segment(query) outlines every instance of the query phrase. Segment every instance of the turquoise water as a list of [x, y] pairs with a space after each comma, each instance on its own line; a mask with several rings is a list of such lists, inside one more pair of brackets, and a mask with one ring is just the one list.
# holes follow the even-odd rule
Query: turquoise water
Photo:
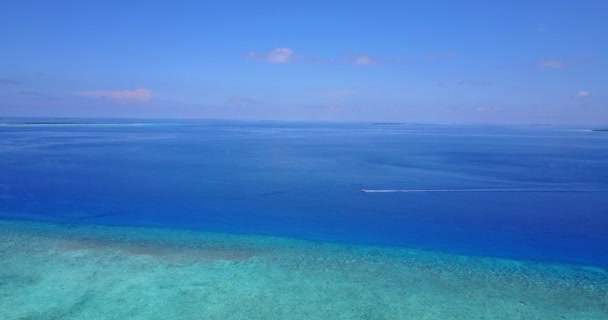
[[[608, 161], [608, 135], [578, 127], [406, 125], [206, 121], [174, 122], [101, 121], [42, 123], [13, 119], [0, 126], [0, 295], [0, 319], [520, 319], [608, 319]], [[360, 192], [364, 190], [417, 190], [423, 192]]]
[[482, 258], [409, 249], [323, 243], [264, 236], [244, 236], [163, 229], [67, 225], [26, 222], [0, 222], [0, 313], [3, 319], [585, 319], [605, 319], [608, 315], [608, 273], [601, 268], [551, 264], [489, 258]]

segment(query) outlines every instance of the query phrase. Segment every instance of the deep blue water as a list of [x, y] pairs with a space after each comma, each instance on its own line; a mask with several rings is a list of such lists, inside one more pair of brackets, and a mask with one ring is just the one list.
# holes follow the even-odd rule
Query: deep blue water
[[608, 266], [608, 192], [455, 192], [433, 193], [361, 193], [360, 189], [429, 189], [510, 188], [544, 190], [608, 190], [608, 132], [587, 132], [581, 127], [527, 126], [500, 127], [496, 126], [399, 125], [206, 121], [177, 122], [164, 121], [132, 125], [56, 125], [26, 126], [0, 125], [0, 218], [46, 220], [74, 223], [172, 227], [236, 233], [270, 234], [325, 241], [414, 247], [477, 255]]

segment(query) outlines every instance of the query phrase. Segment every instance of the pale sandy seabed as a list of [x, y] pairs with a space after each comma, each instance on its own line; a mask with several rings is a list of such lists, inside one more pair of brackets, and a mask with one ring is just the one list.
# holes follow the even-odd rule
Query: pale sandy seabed
[[162, 229], [93, 226], [6, 221], [0, 220], [0, 320], [99, 319], [431, 319], [579, 319], [583, 320], [608, 319], [608, 272], [603, 268], [537, 263], [488, 258], [478, 258], [417, 250], [331, 244], [262, 236], [245, 236]]

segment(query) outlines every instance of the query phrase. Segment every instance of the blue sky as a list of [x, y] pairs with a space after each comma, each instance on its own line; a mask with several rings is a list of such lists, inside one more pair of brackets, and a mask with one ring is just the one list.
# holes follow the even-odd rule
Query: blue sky
[[357, 121], [532, 123], [608, 123], [608, 18], [608, 1], [199, 1], [9, 1], [3, 1], [0, 16], [0, 116], [206, 118]]

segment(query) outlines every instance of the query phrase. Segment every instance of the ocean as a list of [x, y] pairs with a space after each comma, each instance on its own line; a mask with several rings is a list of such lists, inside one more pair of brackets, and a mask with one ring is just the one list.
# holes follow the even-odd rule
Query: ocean
[[330, 318], [353, 319], [608, 319], [608, 133], [581, 126], [469, 125], [378, 123], [324, 123], [206, 120], [75, 120], [5, 119], [0, 126], [0, 310], [1, 319], [326, 319]]

